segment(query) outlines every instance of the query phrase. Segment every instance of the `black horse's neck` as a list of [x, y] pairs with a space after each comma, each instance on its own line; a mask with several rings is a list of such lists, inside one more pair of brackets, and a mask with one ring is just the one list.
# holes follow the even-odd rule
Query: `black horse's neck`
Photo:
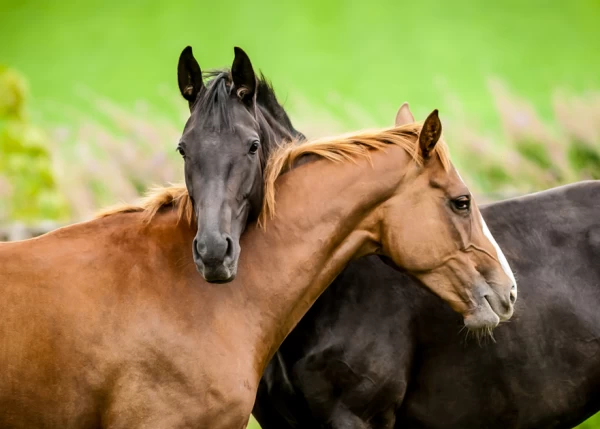
[[273, 125], [280, 127], [282, 131], [290, 135], [293, 139], [300, 140], [304, 140], [305, 136], [294, 128], [288, 115], [284, 108], [278, 101], [271, 83], [262, 74], [258, 80], [257, 105], [271, 117], [273, 121]]
[[265, 134], [263, 151], [264, 161], [263, 165], [277, 146], [283, 141], [289, 141], [293, 140], [300, 141], [305, 140], [305, 136], [294, 128], [286, 111], [277, 99], [272, 85], [267, 81], [262, 73], [258, 81], [256, 102], [259, 113], [263, 118], [265, 123], [261, 123], [261, 128]]

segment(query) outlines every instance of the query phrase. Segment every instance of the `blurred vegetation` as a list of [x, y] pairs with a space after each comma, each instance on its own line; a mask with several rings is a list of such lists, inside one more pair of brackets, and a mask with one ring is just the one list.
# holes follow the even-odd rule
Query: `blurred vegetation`
[[17, 219], [24, 222], [29, 222], [42, 219], [66, 219], [69, 214], [66, 202], [58, 190], [53, 176], [51, 155], [46, 144], [46, 135], [43, 130], [30, 122], [26, 109], [27, 95], [27, 87], [25, 79], [14, 70], [0, 66], [0, 202], [0, 219]]
[[305, 0], [282, 2], [263, 0], [225, 2], [194, 0], [167, 2], [160, 0], [88, 0], [83, 2], [31, 0], [22, 1], [0, 0], [0, 40], [11, 41], [0, 45], [0, 61], [20, 69], [29, 79], [40, 105], [44, 102], [66, 104], [85, 110], [87, 102], [78, 95], [78, 87], [89, 87], [121, 105], [131, 106], [139, 99], [147, 100], [164, 114], [175, 116], [172, 102], [165, 102], [164, 94], [176, 93], [176, 63], [182, 48], [191, 44], [202, 69], [231, 65], [234, 46], [241, 46], [249, 55], [255, 67], [272, 79], [282, 100], [289, 99], [293, 114], [297, 92], [307, 97], [312, 106], [322, 106], [339, 115], [346, 127], [355, 128], [338, 96], [360, 105], [374, 117], [374, 126], [389, 124], [389, 114], [404, 101], [412, 101], [415, 115], [423, 118], [432, 108], [439, 108], [443, 118], [453, 106], [442, 98], [445, 93], [459, 94], [463, 110], [481, 120], [484, 127], [498, 127], [492, 100], [487, 95], [487, 77], [499, 76], [534, 105], [544, 119], [552, 117], [548, 96], [558, 86], [577, 92], [600, 87], [600, 3], [596, 0], [456, 0], [445, 2], [437, 0], [381, 0], [377, 1]]
[[596, 429], [600, 428], [600, 413], [599, 413], [587, 420], [583, 423], [581, 425], [577, 426], [577, 429]]
[[499, 134], [486, 134], [478, 129], [475, 118], [468, 118], [452, 123], [448, 133], [450, 147], [455, 155], [455, 162], [466, 176], [472, 179], [468, 182], [475, 190], [488, 195], [506, 195], [527, 193], [581, 180], [600, 179], [600, 91], [589, 91], [576, 95], [555, 91], [552, 95], [551, 120], [545, 120], [532, 103], [507, 88], [506, 84], [493, 79], [489, 85], [489, 92], [494, 103], [501, 127]]

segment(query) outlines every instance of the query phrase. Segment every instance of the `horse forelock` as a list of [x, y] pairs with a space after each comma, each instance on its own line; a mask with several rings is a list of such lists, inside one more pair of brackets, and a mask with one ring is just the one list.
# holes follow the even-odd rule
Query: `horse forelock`
[[231, 73], [227, 70], [213, 70], [203, 73], [203, 78], [206, 80], [204, 88], [200, 91], [192, 107], [192, 114], [203, 126], [211, 128], [216, 132], [232, 131], [234, 123], [233, 110], [229, 107], [229, 103], [231, 87]]
[[[198, 117], [207, 125], [211, 126], [215, 131], [232, 131], [235, 121], [233, 110], [230, 106], [232, 85], [231, 69], [215, 69], [203, 73], [205, 84], [203, 89], [199, 93], [192, 107]], [[280, 126], [284, 130], [290, 135], [298, 133], [293, 128], [287, 112], [279, 102], [272, 85], [262, 73], [257, 77], [256, 102], [258, 106], [266, 111]], [[239, 88], [239, 92], [247, 89]], [[288, 136], [278, 136], [282, 139]]]

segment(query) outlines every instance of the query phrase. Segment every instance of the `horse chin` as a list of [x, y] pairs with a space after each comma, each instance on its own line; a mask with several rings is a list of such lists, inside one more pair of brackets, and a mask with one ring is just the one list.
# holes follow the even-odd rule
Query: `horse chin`
[[215, 280], [209, 281], [209, 283], [218, 284], [225, 284], [230, 282], [234, 280], [236, 276], [235, 273], [228, 278], [223, 280]]
[[464, 316], [464, 326], [470, 331], [490, 331], [497, 327], [501, 320], [499, 316], [494, 312], [487, 299], [483, 299], [483, 302], [474, 310]]
[[223, 284], [228, 283], [234, 280], [236, 276], [237, 272], [237, 267], [229, 267], [224, 264], [216, 267], [210, 267], [210, 268], [200, 264], [196, 264], [197, 270], [207, 282], [217, 284]]

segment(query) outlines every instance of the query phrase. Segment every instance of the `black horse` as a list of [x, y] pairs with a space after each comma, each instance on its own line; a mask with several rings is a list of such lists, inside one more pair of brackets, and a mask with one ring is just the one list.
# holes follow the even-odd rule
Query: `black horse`
[[[249, 58], [241, 48], [234, 48], [235, 56], [231, 70], [212, 71], [203, 75], [189, 45], [181, 53], [177, 69], [179, 87], [182, 95], [189, 103], [191, 113], [177, 148], [185, 161], [185, 181], [189, 194], [192, 198], [198, 221], [198, 232], [193, 244], [193, 257], [199, 272], [209, 282], [221, 283], [230, 281], [235, 277], [240, 249], [239, 238], [249, 220], [258, 215], [262, 206], [263, 168], [270, 152], [283, 141], [304, 140], [304, 136], [295, 129], [284, 109], [278, 102], [272, 87], [263, 76], [256, 76]], [[203, 82], [206, 75], [209, 82]]]
[[580, 423], [600, 409], [600, 182], [583, 182], [489, 205], [481, 210], [487, 223], [516, 273], [520, 289], [513, 319], [494, 331], [495, 341], [487, 337], [480, 342], [461, 330], [462, 319], [438, 298], [418, 286], [418, 282], [383, 263], [377, 256], [366, 257], [349, 265], [320, 298], [285, 341], [265, 371], [258, 393], [254, 414], [264, 429], [309, 428], [570, 428]]

